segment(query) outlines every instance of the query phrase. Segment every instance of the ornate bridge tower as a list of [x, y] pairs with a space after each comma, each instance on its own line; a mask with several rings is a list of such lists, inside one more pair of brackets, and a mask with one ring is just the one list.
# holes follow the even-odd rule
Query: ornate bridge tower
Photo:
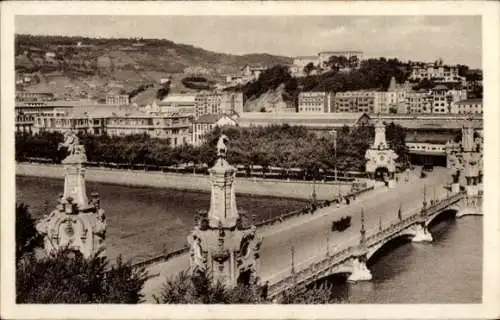
[[62, 162], [65, 168], [65, 174], [64, 193], [60, 195], [58, 204], [55, 210], [38, 221], [36, 228], [39, 233], [44, 237], [44, 247], [47, 253], [53, 252], [63, 248], [68, 248], [82, 253], [84, 257], [88, 257], [95, 253], [99, 250], [104, 249], [104, 244], [106, 228], [106, 223], [104, 211], [100, 206], [100, 201], [98, 193], [92, 193], [90, 202], [86, 196], [85, 175], [85, 170], [84, 165], [87, 160], [83, 146], [79, 144], [77, 136], [71, 132], [65, 133], [65, 142], [59, 147], [68, 147], [69, 154]]
[[366, 166], [366, 170], [370, 175], [373, 178], [380, 174], [388, 180], [389, 187], [393, 187], [394, 185], [395, 161], [398, 157], [396, 153], [391, 149], [389, 147], [386, 140], [385, 130], [385, 126], [379, 115], [378, 119], [375, 125], [375, 136], [374, 141], [370, 148], [365, 152]]
[[190, 248], [190, 263], [193, 271], [206, 270], [212, 274], [214, 281], [218, 281], [230, 287], [236, 286], [239, 282], [244, 283], [256, 282], [258, 271], [260, 245], [263, 240], [258, 236], [255, 225], [245, 226], [242, 219], [239, 215], [236, 205], [235, 191], [233, 186], [236, 170], [226, 161], [227, 149], [226, 145], [228, 141], [227, 136], [223, 135], [219, 138], [217, 146], [217, 159], [213, 167], [209, 169], [212, 188], [210, 208], [207, 215], [199, 219], [195, 217], [195, 226], [193, 232], [187, 237]]

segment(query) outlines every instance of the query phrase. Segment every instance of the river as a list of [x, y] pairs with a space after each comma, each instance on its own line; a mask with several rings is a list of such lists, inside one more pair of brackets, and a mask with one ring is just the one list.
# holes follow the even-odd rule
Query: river
[[[431, 243], [396, 243], [368, 263], [374, 279], [369, 282], [352, 284], [346, 283], [340, 276], [333, 277], [327, 281], [335, 284], [333, 290], [340, 303], [480, 303], [482, 294], [482, 240], [483, 234], [482, 217], [467, 216], [457, 220], [451, 219], [440, 221], [430, 228], [435, 240]], [[188, 192], [169, 189], [139, 188], [87, 182], [87, 192], [96, 191], [100, 192], [102, 205], [107, 210], [108, 224], [107, 249], [109, 257], [114, 257], [121, 253], [124, 257], [135, 261], [150, 257], [170, 248], [177, 248], [183, 245], [188, 231], [192, 226], [195, 209], [209, 208], [209, 193]], [[63, 190], [63, 180], [17, 176], [16, 181], [16, 200], [30, 205], [32, 214], [39, 217], [46, 199], [52, 209], [58, 194]], [[262, 218], [282, 212], [296, 209], [303, 206], [303, 202], [286, 199], [238, 196], [237, 200], [238, 206]]]

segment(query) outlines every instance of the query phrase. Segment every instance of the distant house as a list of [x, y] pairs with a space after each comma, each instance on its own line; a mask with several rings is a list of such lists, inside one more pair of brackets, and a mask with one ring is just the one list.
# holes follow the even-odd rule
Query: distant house
[[56, 53], [51, 51], [45, 53], [45, 58], [50, 59], [54, 59], [56, 57]]

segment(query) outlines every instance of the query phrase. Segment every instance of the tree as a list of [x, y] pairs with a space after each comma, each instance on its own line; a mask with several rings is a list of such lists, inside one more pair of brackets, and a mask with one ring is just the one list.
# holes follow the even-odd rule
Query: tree
[[303, 69], [304, 73], [307, 75], [309, 75], [315, 68], [314, 64], [311, 62], [309, 62]]
[[28, 206], [23, 203], [19, 203], [21, 204], [16, 204], [16, 230], [15, 234], [16, 238], [16, 261], [22, 258], [25, 254], [33, 252], [34, 249], [41, 244], [41, 240], [42, 240], [35, 227], [35, 221], [29, 213]]
[[392, 114], [397, 114], [398, 109], [396, 108], [398, 107], [392, 106], [389, 108], [389, 112]]
[[115, 264], [109, 267], [107, 259], [99, 256], [100, 251], [87, 260], [79, 252], [63, 249], [47, 257], [38, 258], [33, 255], [28, 256], [18, 262], [16, 266], [16, 303], [69, 303], [73, 304], [86, 303], [140, 303], [143, 297], [141, 291], [144, 284], [148, 277], [144, 269], [135, 270], [129, 263], [123, 263], [120, 257]]

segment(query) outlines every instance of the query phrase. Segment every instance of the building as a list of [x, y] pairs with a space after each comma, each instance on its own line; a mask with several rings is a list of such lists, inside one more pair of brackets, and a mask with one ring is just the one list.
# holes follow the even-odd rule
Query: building
[[243, 113], [243, 94], [240, 92], [202, 92], [197, 94], [195, 98], [195, 118], [198, 118], [203, 115], [212, 114], [230, 114], [234, 112], [239, 113]]
[[437, 85], [431, 90], [432, 102], [432, 113], [451, 113], [452, 106], [457, 102], [463, 100], [467, 99], [467, 90], [449, 90], [446, 86], [442, 85]]
[[428, 113], [432, 112], [432, 107], [431, 109], [432, 101], [431, 97], [425, 90], [420, 92], [408, 92], [406, 95], [407, 106], [408, 112], [406, 113], [417, 114], [424, 113]]
[[126, 105], [130, 104], [129, 95], [122, 94], [124, 95], [107, 95], [106, 98], [106, 104], [111, 105]]
[[16, 91], [16, 96], [15, 100], [18, 101], [50, 101], [55, 100], [55, 96], [54, 93], [50, 92], [36, 91]]
[[331, 92], [300, 92], [298, 96], [298, 113], [324, 113], [333, 112], [334, 106], [334, 102], [335, 94]]
[[483, 103], [482, 99], [466, 99], [468, 100], [464, 100], [458, 101], [452, 105], [451, 109], [451, 113], [456, 114], [483, 114]]
[[45, 131], [50, 132], [58, 132], [62, 133], [71, 130], [82, 133], [95, 134], [97, 135], [105, 133], [111, 136], [123, 136], [135, 134], [145, 134], [155, 138], [159, 138], [166, 139], [172, 147], [191, 143], [191, 136], [192, 116], [176, 114], [150, 114], [143, 112], [136, 108], [130, 106], [108, 105], [103, 105], [97, 106], [93, 105], [91, 106], [80, 106], [61, 112], [36, 116], [33, 128], [34, 133]]
[[201, 116], [195, 121], [193, 122], [192, 137], [192, 141], [193, 145], [197, 146], [203, 144], [205, 140], [205, 136], [210, 132], [216, 127], [231, 126], [237, 126], [237, 121], [235, 118], [225, 114], [207, 114]]
[[336, 112], [359, 113], [357, 112], [366, 113], [375, 113], [375, 102], [377, 96], [377, 102], [380, 102], [381, 96], [374, 93], [374, 91], [347, 91], [345, 92], [337, 92], [335, 96], [334, 103], [335, 106], [333, 111]]
[[196, 101], [196, 94], [170, 94], [160, 102], [158, 104], [159, 112], [166, 113], [176, 113], [188, 115], [193, 116], [195, 115]]
[[410, 80], [416, 81], [420, 81], [425, 79], [432, 80], [436, 82], [450, 83], [453, 82], [463, 82], [466, 78], [459, 76], [459, 71], [457, 66], [444, 66], [439, 62], [435, 63], [429, 63], [422, 65], [416, 65], [412, 66], [412, 71], [410, 76]]

